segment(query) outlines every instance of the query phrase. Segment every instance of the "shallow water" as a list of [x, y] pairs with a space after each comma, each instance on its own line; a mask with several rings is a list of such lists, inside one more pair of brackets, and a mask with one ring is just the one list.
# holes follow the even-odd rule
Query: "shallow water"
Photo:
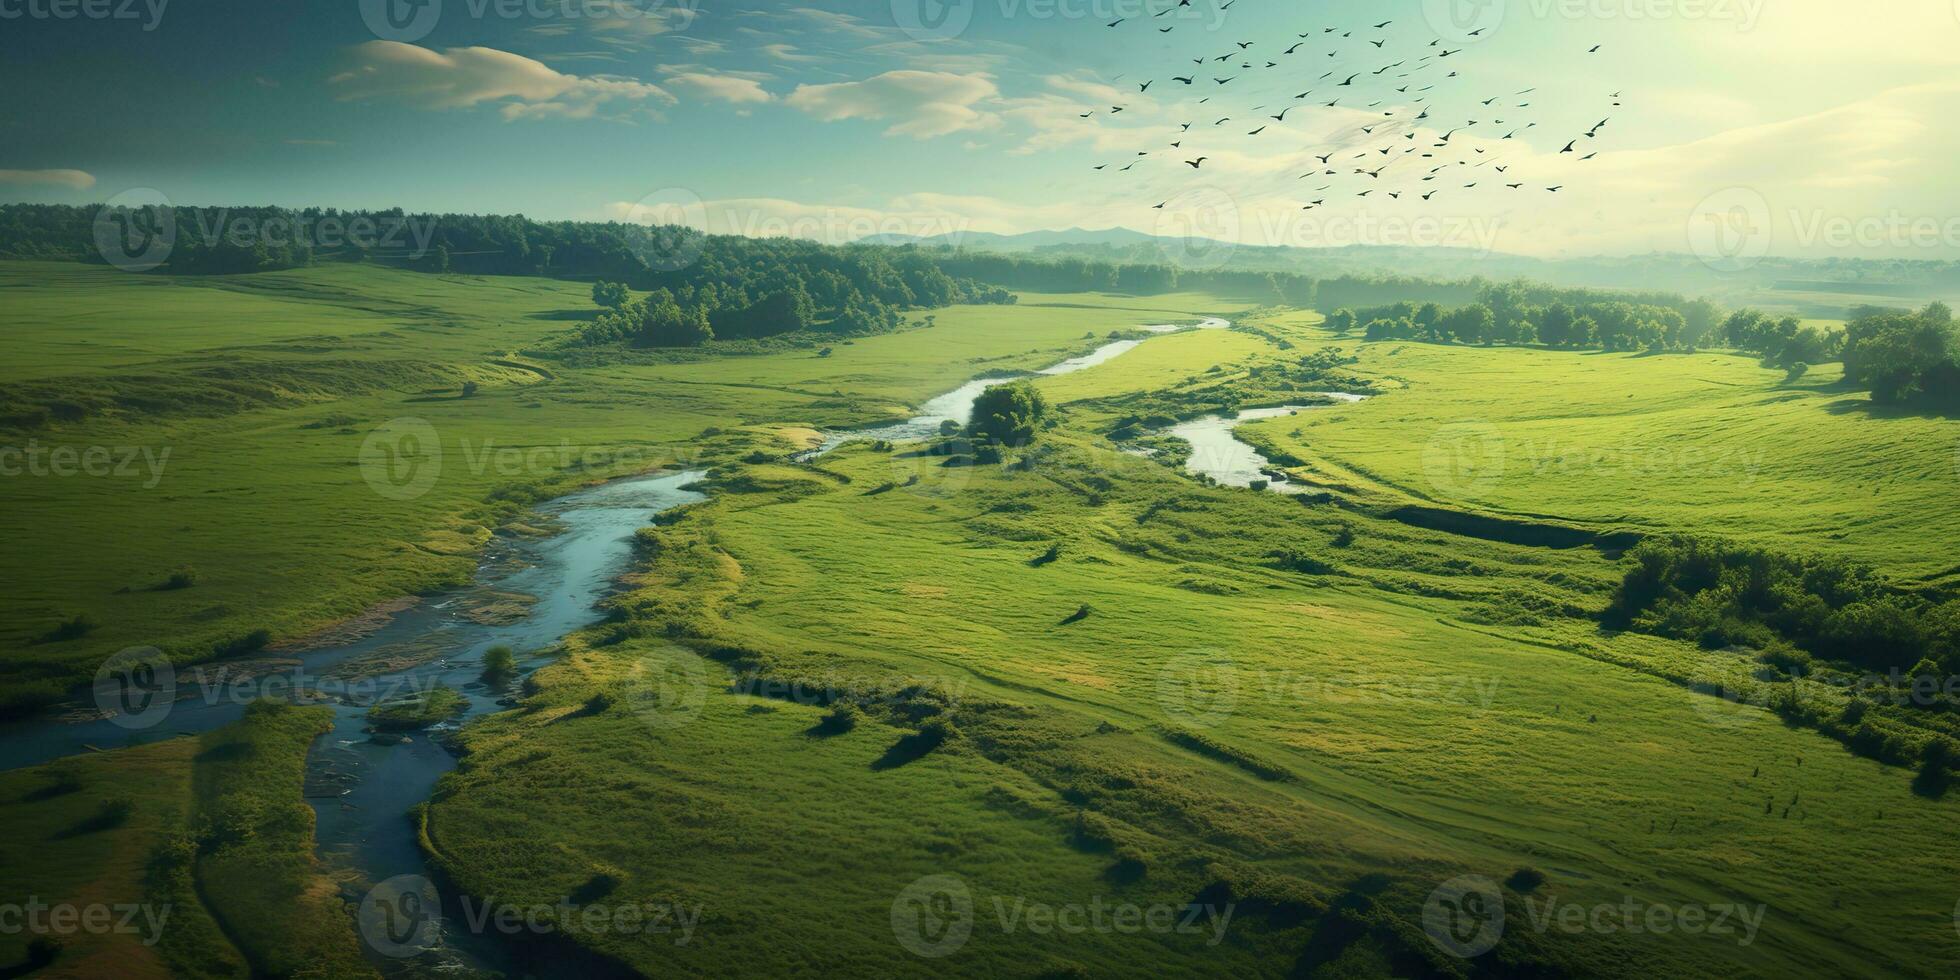
[[[464, 695], [467, 711], [431, 730], [437, 735], [497, 706], [508, 693], [481, 683], [482, 657], [492, 645], [508, 645], [520, 653], [520, 672], [537, 667], [539, 653], [600, 618], [596, 605], [628, 568], [634, 533], [660, 511], [706, 498], [684, 487], [706, 476], [699, 470], [616, 481], [570, 494], [540, 507], [555, 532], [543, 538], [503, 540], [493, 546], [471, 587], [424, 601], [356, 642], [292, 655], [272, 674], [237, 663], [188, 668], [175, 679], [176, 699], [160, 722], [134, 732], [105, 717], [76, 722], [45, 718], [0, 727], [0, 768], [17, 768], [98, 748], [110, 748], [211, 730], [238, 718], [254, 697], [303, 691], [333, 706], [334, 729], [316, 741], [309, 754], [307, 792], [316, 813], [316, 849], [331, 863], [353, 868], [375, 883], [403, 874], [430, 876], [407, 813], [430, 797], [438, 778], [455, 767], [455, 757], [427, 732], [394, 744], [374, 740], [365, 732], [370, 704], [440, 684]], [[451, 926], [458, 921], [452, 906], [444, 924], [445, 948], [434, 957], [447, 965], [544, 975], [573, 973], [534, 960], [540, 951]], [[470, 613], [516, 593], [536, 599], [522, 613], [503, 622], [481, 622]], [[393, 669], [367, 671], [360, 665], [368, 657], [383, 658]]]
[[[949, 420], [964, 426], [971, 418], [974, 403], [984, 390], [1028, 375], [1015, 375], [993, 378], [977, 379], [927, 401], [921, 408], [920, 414], [903, 422], [882, 426], [829, 433], [819, 447], [795, 457], [802, 462], [820, 457], [850, 441], [875, 441], [903, 442], [927, 439], [938, 435], [942, 424]], [[1068, 359], [1032, 373], [1041, 376], [1065, 375], [1099, 365], [1134, 349], [1144, 341], [1123, 340], [1108, 343], [1087, 354]], [[1230, 322], [1217, 318], [1207, 318], [1193, 327], [1170, 325], [1153, 325], [1136, 328], [1151, 333], [1160, 334], [1192, 329], [1224, 329]]]
[[[114, 718], [72, 716], [0, 723], [0, 771], [74, 755], [209, 731], [240, 718], [246, 703], [264, 694], [331, 704], [335, 726], [309, 750], [307, 795], [316, 815], [316, 848], [330, 863], [353, 868], [373, 883], [404, 875], [432, 876], [408, 812], [429, 799], [439, 778], [456, 767], [455, 757], [436, 739], [475, 716], [495, 710], [516, 682], [495, 689], [481, 682], [482, 656], [492, 645], [509, 645], [520, 653], [520, 676], [539, 665], [538, 653], [600, 618], [596, 606], [627, 568], [634, 533], [659, 512], [705, 498], [685, 488], [706, 474], [692, 471], [617, 481], [571, 494], [538, 508], [554, 525], [548, 537], [496, 541], [469, 588], [422, 601], [358, 640], [334, 647], [187, 669], [174, 678], [175, 697], [162, 721], [140, 729], [127, 728]], [[443, 970], [472, 969], [538, 976], [582, 976], [592, 967], [565, 952], [461, 929], [454, 895], [444, 895], [443, 948], [417, 961]], [[370, 704], [441, 684], [463, 695], [468, 708], [453, 719], [400, 741], [376, 740], [366, 730]], [[935, 436], [944, 420], [966, 423], [981, 392], [1010, 378], [974, 380], [925, 402], [919, 415], [903, 423], [831, 434], [807, 459], [854, 440], [912, 441]], [[1103, 364], [1144, 342], [1123, 339], [1033, 373], [1042, 376], [1064, 375]], [[514, 594], [531, 597], [528, 609], [504, 622], [484, 622], [470, 614]], [[1153, 324], [1139, 329], [1158, 335], [1193, 328]], [[1230, 323], [1210, 317], [1195, 329], [1223, 329]], [[376, 961], [386, 971], [406, 961]]]
[[[1184, 439], [1192, 448], [1185, 465], [1186, 473], [1208, 476], [1220, 485], [1246, 487], [1259, 480], [1268, 481], [1268, 489], [1282, 493], [1302, 493], [1306, 489], [1269, 475], [1266, 471], [1272, 467], [1271, 461], [1237, 438], [1234, 430], [1243, 422], [1287, 416], [1330, 406], [1322, 405], [1307, 405], [1248, 409], [1232, 417], [1208, 416], [1178, 424], [1168, 430], [1168, 434]], [[1365, 396], [1331, 392], [1318, 394], [1336, 401], [1352, 403], [1363, 400]]]

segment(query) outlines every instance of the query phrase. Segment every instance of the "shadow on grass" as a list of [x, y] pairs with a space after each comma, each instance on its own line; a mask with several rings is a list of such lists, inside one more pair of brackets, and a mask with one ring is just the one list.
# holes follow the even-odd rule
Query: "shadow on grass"
[[58, 943], [45, 937], [34, 939], [29, 945], [25, 957], [22, 961], [0, 967], [0, 980], [5, 980], [32, 975], [52, 965], [59, 956], [61, 949]]
[[919, 731], [902, 736], [878, 759], [871, 764], [873, 771], [883, 771], [899, 767], [920, 759], [944, 743], [950, 734], [944, 723], [929, 723]]
[[133, 811], [133, 805], [125, 800], [113, 800], [104, 803], [94, 815], [83, 819], [56, 834], [53, 839], [62, 840], [80, 837], [115, 829], [125, 824]]
[[1824, 409], [1834, 415], [1858, 415], [1877, 420], [1914, 419], [1947, 420], [1960, 419], [1960, 405], [1948, 406], [1919, 404], [1901, 405], [1887, 405], [1860, 398], [1844, 398], [1827, 404]]
[[1921, 770], [1911, 784], [1913, 793], [1922, 797], [1935, 800], [1942, 799], [1950, 788], [1953, 781], [1952, 773], [1942, 768], [1938, 769], [1929, 767]]

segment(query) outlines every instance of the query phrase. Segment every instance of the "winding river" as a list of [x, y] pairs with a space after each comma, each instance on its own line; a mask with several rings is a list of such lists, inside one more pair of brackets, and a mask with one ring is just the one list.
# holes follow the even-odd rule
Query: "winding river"
[[[1306, 488], [1290, 483], [1277, 474], [1270, 460], [1236, 437], [1235, 430], [1241, 423], [1287, 416], [1326, 407], [1322, 405], [1288, 406], [1248, 409], [1229, 417], [1215, 415], [1202, 417], [1175, 425], [1166, 431], [1190, 444], [1191, 452], [1185, 463], [1185, 472], [1209, 477], [1222, 486], [1248, 487], [1257, 481], [1267, 481], [1267, 489], [1276, 492], [1294, 494], [1306, 492]], [[1327, 392], [1318, 394], [1335, 402], [1352, 403], [1364, 400], [1367, 396], [1345, 393]]]
[[[974, 380], [924, 403], [920, 414], [902, 422], [882, 426], [829, 433], [817, 448], [798, 455], [798, 462], [821, 457], [847, 442], [883, 440], [892, 442], [915, 441], [936, 436], [944, 422], [951, 421], [964, 424], [970, 419], [975, 402], [986, 389], [1023, 377], [1065, 375], [1100, 365], [1139, 346], [1142, 340], [1120, 340], [1105, 344], [1086, 354], [1065, 360], [1035, 372]], [[1152, 325], [1136, 328], [1152, 334], [1172, 333], [1188, 329], [1226, 329], [1231, 323], [1219, 318], [1206, 318], [1194, 326]]]
[[[168, 712], [140, 729], [78, 703], [62, 715], [0, 723], [0, 769], [15, 769], [73, 755], [210, 731], [241, 717], [246, 704], [261, 696], [280, 696], [332, 706], [333, 730], [314, 742], [308, 758], [307, 797], [316, 814], [316, 846], [325, 863], [353, 868], [371, 883], [406, 875], [433, 876], [407, 813], [430, 797], [440, 777], [457, 764], [440, 738], [471, 718], [513, 703], [517, 684], [563, 637], [596, 621], [598, 605], [628, 568], [634, 532], [662, 511], [706, 498], [688, 487], [706, 477], [700, 470], [626, 478], [575, 492], [538, 507], [547, 535], [496, 537], [479, 566], [472, 585], [398, 610], [370, 632], [337, 645], [187, 668], [169, 682]], [[440, 970], [477, 969], [525, 976], [589, 976], [576, 956], [458, 927], [454, 908], [445, 910], [440, 948], [429, 953]], [[926, 402], [916, 417], [896, 424], [830, 434], [802, 458], [815, 458], [853, 440], [909, 441], [935, 436], [944, 421], [967, 422], [979, 393], [1010, 378], [975, 380]], [[462, 694], [467, 706], [453, 718], [405, 737], [375, 735], [366, 716], [371, 704], [438, 685]], [[1033, 373], [1042, 377], [1067, 374], [1097, 366], [1136, 348], [1141, 340], [1119, 340]], [[519, 679], [493, 686], [482, 680], [484, 653], [498, 644], [520, 651]], [[1140, 328], [1156, 335], [1193, 328], [1159, 324]], [[1194, 329], [1224, 329], [1229, 322], [1209, 317]]]

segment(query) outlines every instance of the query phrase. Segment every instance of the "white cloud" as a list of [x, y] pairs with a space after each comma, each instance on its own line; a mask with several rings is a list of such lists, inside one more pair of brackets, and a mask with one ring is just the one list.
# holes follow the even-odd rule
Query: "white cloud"
[[818, 29], [860, 37], [875, 38], [884, 36], [886, 32], [870, 26], [861, 19], [852, 15], [813, 8], [802, 7], [790, 9], [786, 12], [809, 21]]
[[561, 73], [531, 58], [486, 47], [451, 48], [440, 52], [403, 43], [377, 40], [353, 48], [355, 67], [329, 79], [342, 100], [391, 99], [430, 109], [468, 108], [486, 103], [499, 103], [505, 119], [549, 117], [590, 118], [601, 104], [609, 102], [675, 101], [672, 95], [660, 87], [633, 79], [605, 76], [580, 76]]
[[894, 120], [885, 133], [924, 139], [962, 131], [988, 128], [998, 123], [998, 117], [980, 106], [1000, 94], [991, 76], [902, 70], [888, 72], [862, 81], [799, 86], [784, 100], [791, 106], [825, 122], [851, 119]]
[[669, 76], [666, 80], [670, 85], [691, 90], [704, 97], [737, 104], [770, 102], [775, 98], [753, 78], [703, 72], [686, 72]]
[[0, 170], [0, 185], [37, 186], [56, 186], [79, 190], [85, 190], [95, 186], [96, 178], [87, 172], [73, 169], [46, 169], [42, 170]]
[[762, 45], [758, 49], [766, 55], [779, 61], [790, 62], [814, 62], [822, 60], [815, 56], [800, 53], [799, 49], [792, 45], [785, 43], [772, 43]]

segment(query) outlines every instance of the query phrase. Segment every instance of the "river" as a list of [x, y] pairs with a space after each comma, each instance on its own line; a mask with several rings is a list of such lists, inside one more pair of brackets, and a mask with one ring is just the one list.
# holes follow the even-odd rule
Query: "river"
[[[1209, 477], [1220, 485], [1248, 487], [1255, 481], [1267, 480], [1267, 489], [1281, 493], [1304, 493], [1306, 489], [1268, 474], [1272, 469], [1272, 462], [1235, 436], [1236, 427], [1245, 422], [1282, 417], [1327, 406], [1323, 405], [1289, 406], [1245, 409], [1231, 417], [1212, 415], [1180, 423], [1167, 430], [1168, 434], [1185, 440], [1192, 448], [1185, 464], [1185, 472]], [[1344, 393], [1329, 392], [1319, 394], [1336, 402], [1352, 403], [1364, 400], [1366, 396]]]
[[[882, 426], [829, 433], [818, 447], [794, 457], [799, 461], [808, 461], [827, 454], [843, 444], [854, 441], [917, 441], [938, 435], [943, 422], [952, 421], [963, 425], [970, 419], [975, 402], [986, 389], [1023, 377], [1065, 375], [1102, 364], [1139, 346], [1142, 340], [1120, 340], [1107, 343], [1084, 355], [1064, 360], [1047, 368], [1026, 374], [977, 379], [925, 402], [919, 414], [903, 422]], [[1219, 318], [1206, 318], [1194, 326], [1152, 325], [1136, 328], [1152, 334], [1164, 334], [1190, 329], [1226, 329], [1231, 323]]]
[[[422, 601], [395, 613], [367, 635], [338, 645], [185, 668], [159, 687], [169, 708], [140, 728], [77, 704], [61, 715], [0, 723], [0, 770], [29, 766], [76, 754], [207, 732], [240, 718], [247, 703], [261, 696], [288, 696], [333, 707], [333, 730], [315, 741], [308, 758], [307, 797], [316, 814], [316, 849], [326, 864], [352, 868], [372, 883], [407, 875], [434, 878], [408, 815], [457, 763], [440, 738], [472, 718], [510, 703], [521, 676], [541, 665], [561, 638], [598, 620], [598, 605], [628, 568], [634, 532], [662, 511], [706, 498], [688, 487], [706, 477], [700, 470], [627, 478], [569, 494], [537, 508], [548, 535], [497, 538], [487, 550], [471, 586]], [[448, 895], [439, 948], [416, 959], [426, 965], [540, 976], [588, 976], [592, 965], [553, 947], [507, 941], [492, 930], [479, 934], [462, 927]], [[977, 379], [926, 402], [917, 417], [892, 425], [833, 433], [802, 458], [814, 458], [852, 440], [908, 441], [932, 437], [947, 419], [965, 424], [980, 393], [1011, 378]], [[454, 718], [405, 738], [373, 736], [366, 713], [374, 701], [443, 685], [463, 695], [468, 707]], [[1068, 375], [1106, 362], [1139, 346], [1141, 340], [1120, 340], [1035, 372], [1039, 376]], [[482, 681], [484, 653], [503, 644], [520, 653], [519, 678], [498, 687]], [[1195, 328], [1157, 324], [1139, 328], [1154, 335]], [[1209, 317], [1194, 329], [1224, 329], [1229, 322]]]

